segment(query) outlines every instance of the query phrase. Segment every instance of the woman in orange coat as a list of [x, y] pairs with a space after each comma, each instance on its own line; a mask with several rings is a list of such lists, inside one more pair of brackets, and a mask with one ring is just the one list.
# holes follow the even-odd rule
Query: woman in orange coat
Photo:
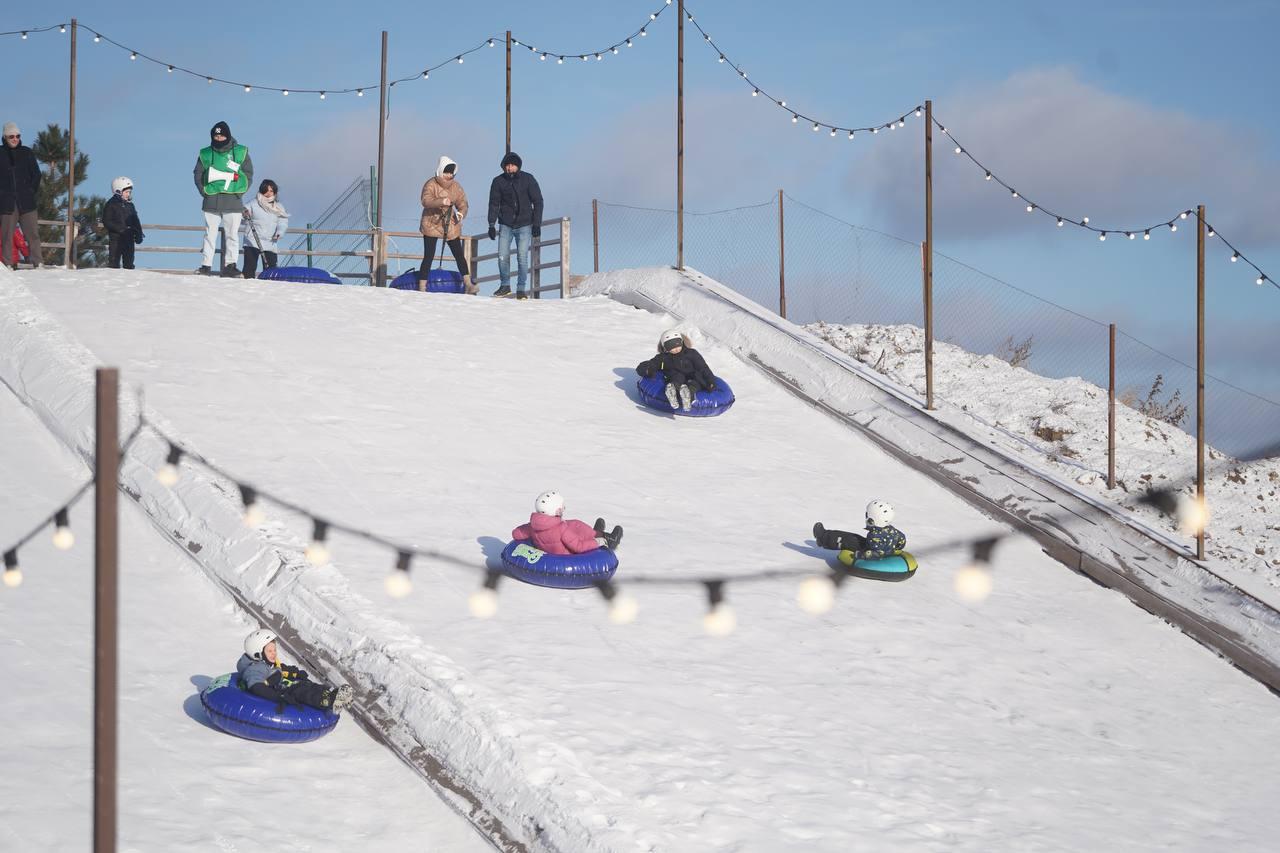
[[421, 283], [426, 280], [435, 257], [438, 241], [443, 240], [448, 244], [463, 280], [465, 292], [473, 294], [478, 290], [472, 283], [470, 273], [461, 242], [461, 223], [468, 211], [468, 202], [465, 192], [456, 179], [457, 164], [446, 156], [441, 156], [434, 176], [424, 184], [421, 194], [422, 211], [420, 228], [424, 241], [424, 257], [419, 269], [418, 278]]

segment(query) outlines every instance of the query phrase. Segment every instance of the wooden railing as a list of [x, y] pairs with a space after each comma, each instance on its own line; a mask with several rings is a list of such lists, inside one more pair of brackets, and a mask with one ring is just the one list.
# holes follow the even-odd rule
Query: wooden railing
[[[289, 235], [362, 236], [368, 240], [368, 249], [338, 250], [306, 249], [305, 254], [312, 257], [352, 257], [366, 259], [369, 271], [335, 273], [338, 277], [386, 285], [385, 265], [388, 259], [421, 261], [421, 253], [388, 252], [389, 238], [421, 238], [418, 231], [291, 229]], [[554, 230], [551, 237], [532, 241], [529, 274], [530, 296], [540, 298], [543, 293], [556, 292], [562, 299], [566, 294], [570, 278], [570, 218], [563, 217], [542, 221], [541, 228]], [[487, 239], [487, 234], [462, 236], [464, 253], [471, 271], [473, 283], [477, 285], [498, 281], [500, 277], [495, 268], [492, 274], [481, 274], [481, 264], [496, 264], [498, 252], [480, 253], [481, 241]], [[146, 243], [136, 247], [136, 253], [200, 255], [202, 246], [162, 245]], [[198, 225], [143, 224], [143, 232], [185, 232], [199, 235], [201, 243], [206, 229]], [[220, 227], [217, 251], [219, 269], [227, 267], [225, 232]], [[194, 266], [185, 269], [148, 267], [154, 271], [178, 274], [195, 274]], [[65, 220], [38, 220], [41, 226], [55, 226], [66, 234]], [[44, 249], [65, 249], [65, 237], [59, 242], [41, 242]], [[556, 260], [543, 261], [543, 251], [556, 249]], [[517, 276], [517, 263], [512, 258], [511, 277]], [[434, 262], [452, 259], [441, 254], [430, 260]], [[544, 276], [546, 271], [555, 271], [552, 276]], [[510, 252], [515, 253], [514, 240]], [[281, 252], [296, 255], [301, 252]]]

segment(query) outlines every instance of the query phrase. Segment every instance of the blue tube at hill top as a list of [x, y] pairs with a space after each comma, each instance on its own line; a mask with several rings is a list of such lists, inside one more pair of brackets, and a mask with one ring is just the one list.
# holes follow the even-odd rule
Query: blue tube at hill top
[[[424, 290], [430, 293], [456, 293], [460, 294], [464, 292], [462, 277], [456, 270], [432, 269], [428, 274]], [[419, 290], [418, 276], [419, 272], [415, 270], [410, 270], [395, 277], [390, 283], [390, 288], [401, 290]]]
[[674, 415], [692, 417], [708, 417], [722, 415], [736, 401], [731, 387], [719, 376], [715, 377], [716, 388], [712, 390], [704, 390], [696, 393], [690, 411], [686, 412], [679, 407], [673, 409], [665, 394], [666, 379], [660, 370], [654, 377], [641, 377], [636, 384], [643, 403], [651, 408]]
[[502, 552], [502, 563], [506, 574], [516, 579], [533, 585], [563, 589], [578, 589], [590, 587], [599, 582], [611, 579], [619, 565], [615, 553], [605, 547], [578, 554], [564, 555], [549, 554], [524, 542], [511, 541]]
[[905, 551], [878, 559], [856, 559], [853, 551], [843, 550], [836, 556], [847, 574], [864, 578], [886, 581], [901, 581], [912, 577], [918, 568], [917, 562], [911, 554]]
[[317, 283], [342, 284], [341, 280], [326, 270], [312, 267], [296, 266], [274, 267], [265, 269], [257, 275], [257, 279], [264, 280], [286, 281], [301, 283]]
[[315, 740], [332, 731], [340, 719], [339, 715], [330, 711], [306, 706], [290, 705], [278, 712], [276, 703], [241, 689], [239, 674], [229, 673], [216, 678], [200, 692], [201, 703], [214, 726], [228, 733], [254, 741], [284, 743], [301, 743]]

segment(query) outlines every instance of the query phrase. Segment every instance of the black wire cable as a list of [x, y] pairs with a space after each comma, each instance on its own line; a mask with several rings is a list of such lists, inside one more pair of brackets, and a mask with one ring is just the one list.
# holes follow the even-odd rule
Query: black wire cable
[[584, 52], [572, 51], [568, 52], [542, 49], [527, 41], [523, 41], [512, 35], [512, 47], [524, 47], [531, 53], [539, 55], [540, 60], [544, 61], [550, 57], [556, 58], [558, 63], [563, 63], [564, 59], [568, 58], [572, 59], [576, 58], [585, 61], [593, 57], [598, 61], [602, 60], [605, 54], [617, 54], [622, 46], [631, 47], [635, 39], [647, 36], [647, 27], [658, 20], [667, 7], [671, 5], [671, 0], [666, 0], [665, 4], [650, 14], [648, 22], [633, 32], [627, 37], [601, 49]]
[[18, 30], [0, 32], [0, 36], [16, 35], [20, 35], [25, 39], [29, 34], [46, 32], [54, 29], [58, 29], [65, 34], [68, 24], [64, 22], [42, 27], [37, 27]]

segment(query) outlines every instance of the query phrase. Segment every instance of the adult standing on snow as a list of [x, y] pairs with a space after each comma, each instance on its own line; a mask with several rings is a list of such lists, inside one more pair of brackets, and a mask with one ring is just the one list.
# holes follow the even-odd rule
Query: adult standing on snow
[[279, 188], [274, 180], [264, 179], [260, 184], [257, 195], [243, 210], [243, 229], [245, 233], [244, 258], [244, 278], [251, 279], [256, 276], [258, 259], [262, 257], [264, 270], [277, 267], [278, 243], [287, 231], [289, 214], [279, 200]]
[[30, 256], [33, 266], [40, 267], [42, 257], [36, 213], [36, 192], [43, 177], [31, 148], [21, 144], [21, 132], [15, 122], [9, 122], [3, 125], [3, 148], [0, 152], [0, 258], [12, 259], [15, 269], [17, 264], [14, 242], [15, 226], [20, 225], [30, 245]]
[[434, 177], [424, 183], [421, 193], [422, 210], [420, 228], [424, 244], [424, 255], [417, 277], [420, 284], [426, 281], [436, 254], [437, 241], [444, 240], [449, 246], [463, 281], [465, 293], [474, 294], [477, 288], [472, 283], [469, 269], [461, 241], [461, 222], [467, 214], [469, 207], [465, 191], [456, 178], [457, 164], [446, 156], [440, 156]]
[[240, 275], [237, 263], [240, 245], [240, 229], [243, 208], [242, 197], [250, 186], [253, 174], [253, 165], [246, 147], [237, 143], [225, 122], [219, 122], [210, 129], [211, 145], [200, 150], [193, 172], [194, 182], [203, 199], [202, 208], [206, 225], [201, 264], [197, 272], [204, 275], [210, 275], [219, 225], [224, 229], [228, 262], [220, 273], [225, 277]]
[[527, 298], [527, 283], [531, 242], [540, 238], [543, 207], [543, 198], [537, 181], [531, 174], [522, 171], [522, 160], [515, 152], [508, 152], [501, 161], [502, 172], [491, 183], [488, 207], [488, 235], [490, 239], [498, 238], [498, 260], [501, 285], [494, 295], [500, 297], [510, 296], [510, 246], [513, 235], [516, 241], [518, 272], [516, 299]]

